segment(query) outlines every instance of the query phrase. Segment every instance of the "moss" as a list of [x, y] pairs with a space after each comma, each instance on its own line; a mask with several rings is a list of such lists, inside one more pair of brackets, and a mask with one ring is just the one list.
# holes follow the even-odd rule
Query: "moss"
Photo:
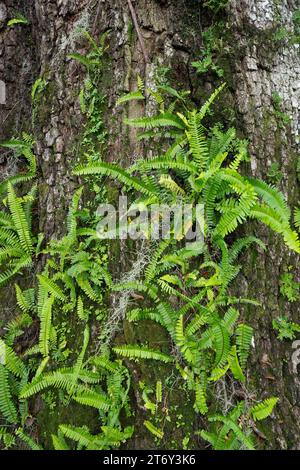
[[57, 434], [59, 425], [64, 424], [70, 424], [76, 426], [87, 426], [93, 434], [99, 432], [99, 417], [97, 411], [89, 407], [85, 407], [71, 401], [70, 403], [64, 404], [58, 397], [56, 400], [52, 411], [47, 404], [43, 401], [41, 405], [41, 409], [37, 414], [37, 424], [40, 431], [39, 441], [45, 450], [53, 449], [51, 434]]

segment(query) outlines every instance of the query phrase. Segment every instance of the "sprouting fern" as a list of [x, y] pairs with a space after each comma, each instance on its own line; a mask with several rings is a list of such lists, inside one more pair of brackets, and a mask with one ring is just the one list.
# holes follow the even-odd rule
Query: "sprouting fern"
[[143, 94], [140, 90], [136, 90], [138, 91], [134, 91], [127, 94], [118, 99], [117, 103], [115, 104], [119, 105], [129, 101], [136, 100], [144, 100], [145, 98]]
[[243, 324], [239, 324], [236, 329], [236, 337], [237, 351], [240, 361], [241, 367], [245, 369], [247, 359], [249, 354], [251, 344], [253, 335], [253, 330], [250, 326]]
[[117, 165], [106, 163], [101, 162], [96, 164], [84, 165], [78, 166], [74, 171], [74, 175], [88, 175], [97, 174], [106, 176], [107, 175], [112, 177], [118, 180], [124, 184], [135, 189], [148, 196], [152, 196], [156, 194], [155, 188], [148, 184], [144, 184], [143, 182], [136, 178], [131, 176], [127, 171], [122, 169]]
[[12, 348], [5, 343], [1, 338], [0, 340], [0, 364], [1, 364], [5, 365], [6, 369], [12, 373], [14, 375], [19, 378], [22, 378], [26, 373], [26, 367], [22, 361], [17, 355]]
[[59, 430], [57, 435], [52, 434], [52, 439], [54, 450], [60, 450], [58, 451], [66, 450], [70, 450], [70, 448], [66, 442], [66, 441], [61, 431], [60, 432]]
[[37, 276], [38, 279], [40, 283], [46, 290], [49, 293], [55, 298], [56, 298], [62, 301], [66, 300], [66, 298], [63, 292], [62, 291], [59, 287], [53, 280], [46, 276], [41, 274]]
[[37, 443], [29, 436], [26, 434], [22, 428], [18, 428], [16, 431], [16, 433], [17, 437], [25, 443], [30, 449], [35, 451], [39, 451], [43, 450], [41, 446]]
[[125, 346], [113, 347], [113, 351], [122, 356], [129, 358], [133, 360], [144, 359], [156, 360], [161, 361], [166, 363], [173, 362], [173, 358], [167, 355], [162, 353], [159, 351], [150, 349], [136, 345], [123, 345]]
[[160, 439], [161, 439], [165, 436], [164, 435], [163, 431], [157, 428], [154, 424], [147, 420], [145, 420], [144, 423], [144, 425], [150, 432], [152, 434], [156, 437]]
[[18, 418], [16, 408], [13, 402], [10, 389], [9, 382], [9, 377], [8, 372], [4, 366], [0, 363], [0, 411], [2, 415], [6, 418], [8, 422], [13, 424], [17, 423]]
[[250, 409], [250, 412], [252, 416], [255, 421], [259, 421], [264, 419], [271, 415], [272, 412], [279, 399], [276, 397], [271, 397], [254, 406]]
[[45, 302], [42, 308], [40, 318], [41, 324], [39, 340], [39, 347], [42, 354], [46, 357], [49, 355], [49, 347], [50, 335], [52, 323], [52, 309], [54, 301], [54, 297], [52, 294], [50, 297], [46, 298]]
[[79, 403], [83, 405], [85, 405], [93, 407], [104, 411], [108, 411], [110, 407], [111, 404], [107, 397], [104, 396], [104, 395], [91, 390], [85, 390], [87, 391], [82, 391], [81, 393], [74, 396], [73, 399]]

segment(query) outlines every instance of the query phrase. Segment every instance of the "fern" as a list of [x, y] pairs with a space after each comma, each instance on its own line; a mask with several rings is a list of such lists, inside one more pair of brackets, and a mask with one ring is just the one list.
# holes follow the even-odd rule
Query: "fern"
[[163, 431], [159, 429], [149, 421], [147, 420], [145, 420], [144, 423], [144, 425], [150, 432], [152, 434], [159, 439], [163, 439], [164, 435]]
[[135, 91], [128, 93], [122, 97], [117, 100], [116, 104], [119, 105], [125, 103], [129, 101], [136, 100], [144, 100], [145, 98], [143, 94], [140, 90], [136, 91]]
[[148, 129], [152, 129], [158, 127], [164, 127], [169, 126], [174, 127], [180, 129], [184, 129], [184, 124], [181, 118], [172, 114], [163, 113], [159, 115], [152, 117], [137, 118], [129, 119], [125, 119], [125, 123], [132, 126], [140, 128]]
[[37, 275], [37, 277], [40, 283], [45, 289], [48, 293], [50, 293], [53, 297], [62, 301], [63, 301], [67, 300], [64, 294], [57, 284], [51, 279], [48, 277], [44, 275]]
[[22, 428], [18, 428], [16, 431], [16, 433], [17, 437], [23, 441], [30, 449], [35, 451], [39, 451], [43, 450], [41, 446], [34, 441], [31, 437], [26, 434], [25, 433]]
[[173, 359], [169, 356], [158, 351], [141, 347], [137, 345], [123, 345], [125, 346], [114, 347], [113, 350], [116, 353], [124, 357], [135, 360], [141, 359], [145, 359], [156, 360], [164, 362], [164, 363], [173, 362]]
[[13, 222], [17, 232], [20, 242], [20, 243], [24, 250], [28, 255], [31, 255], [33, 248], [31, 238], [30, 231], [22, 205], [19, 199], [17, 198], [11, 183], [8, 183], [8, 202], [12, 217]]
[[26, 372], [26, 368], [24, 364], [11, 347], [9, 347], [0, 337], [0, 364], [6, 365], [5, 366], [8, 371], [9, 371], [14, 375], [19, 378], [23, 377], [24, 376]]
[[87, 391], [82, 391], [81, 393], [74, 396], [73, 399], [79, 403], [83, 405], [85, 405], [90, 406], [103, 411], [108, 411], [111, 405], [109, 400], [103, 395], [94, 391], [90, 390], [85, 390]]
[[253, 335], [253, 330], [250, 326], [243, 324], [239, 324], [236, 329], [236, 339], [237, 351], [240, 361], [241, 367], [245, 369], [247, 359], [249, 354], [251, 343]]
[[54, 301], [54, 296], [52, 295], [46, 299], [41, 311], [40, 319], [41, 323], [39, 339], [39, 346], [40, 350], [44, 357], [47, 357], [49, 354], [49, 346], [50, 336], [52, 321], [52, 309]]
[[264, 419], [271, 415], [272, 412], [279, 399], [276, 397], [271, 397], [258, 404], [254, 406], [250, 409], [250, 412], [252, 416], [255, 421], [259, 421]]
[[9, 384], [8, 379], [8, 372], [2, 364], [0, 364], [0, 410], [3, 415], [7, 420], [8, 422], [13, 424], [17, 423], [18, 419], [17, 412], [14, 404], [12, 398]]
[[156, 195], [155, 188], [143, 183], [143, 182], [136, 178], [131, 176], [127, 171], [122, 169], [116, 165], [108, 163], [96, 163], [98, 164], [82, 165], [77, 167], [74, 171], [74, 175], [85, 175], [98, 174], [111, 177], [116, 179], [127, 186], [135, 189], [148, 196]]
[[52, 439], [54, 450], [59, 451], [66, 450], [70, 450], [70, 448], [66, 442], [62, 433], [59, 431], [57, 435], [53, 435], [52, 433]]

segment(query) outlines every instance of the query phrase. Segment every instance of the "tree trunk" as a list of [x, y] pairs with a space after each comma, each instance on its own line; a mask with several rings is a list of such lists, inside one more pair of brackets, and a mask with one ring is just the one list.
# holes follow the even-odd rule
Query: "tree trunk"
[[[155, 74], [163, 73], [162, 68], [170, 67], [173, 82], [184, 89], [190, 89], [196, 102], [203, 93], [202, 88], [209, 91], [215, 84], [214, 76], [201, 81], [191, 67], [191, 61], [196, 60], [202, 44], [201, 29], [219, 20], [220, 13], [216, 17], [204, 9], [200, 0], [81, 0], [29, 0], [25, 3], [18, 0], [0, 1], [0, 79], [6, 84], [6, 105], [0, 104], [0, 139], [12, 138], [24, 130], [34, 133], [39, 167], [39, 198], [38, 221], [40, 231], [45, 232], [48, 239], [61, 234], [65, 230], [64, 221], [71, 196], [78, 183], [71, 170], [80, 157], [80, 139], [84, 123], [80, 109], [78, 96], [86, 75], [84, 67], [67, 57], [72, 52], [86, 53], [89, 44], [82, 38], [82, 29], [87, 30], [94, 36], [109, 30], [106, 70], [101, 83], [107, 98], [105, 118], [109, 136], [107, 160], [120, 160], [124, 166], [148, 150], [135, 141], [135, 131], [128, 132], [123, 123], [123, 113], [115, 104], [119, 96], [136, 88], [137, 75], [141, 75], [147, 87], [153, 84]], [[227, 32], [223, 39], [225, 52], [221, 58], [229, 91], [223, 101], [233, 107], [238, 129], [249, 141], [252, 174], [258, 176], [266, 176], [271, 163], [278, 163], [283, 174], [281, 186], [291, 204], [296, 205], [299, 191], [296, 168], [299, 151], [299, 114], [300, 70], [299, 45], [290, 45], [286, 39], [273, 40], [280, 28], [293, 29], [292, 13], [297, 9], [296, 0], [231, 0], [226, 9]], [[268, 245], [267, 253], [248, 257], [243, 274], [239, 280], [239, 295], [255, 298], [261, 302], [262, 307], [244, 312], [248, 322], [255, 328], [255, 345], [252, 356], [252, 367], [255, 378], [253, 388], [259, 398], [272, 394], [280, 397], [280, 402], [266, 446], [270, 448], [300, 448], [300, 432], [298, 422], [300, 415], [299, 400], [300, 380], [292, 371], [291, 347], [280, 343], [272, 330], [272, 319], [284, 313], [297, 320], [297, 305], [291, 307], [280, 300], [278, 278], [289, 265], [296, 266], [298, 260], [284, 249], [280, 240], [267, 230], [255, 225], [256, 232]], [[31, 101], [31, 86], [38, 77], [42, 77], [49, 83], [38, 109], [33, 109]], [[15, 171], [17, 165], [10, 153], [1, 149], [0, 165], [4, 176]], [[130, 104], [126, 112], [131, 117], [151, 112], [151, 103], [146, 105]], [[8, 28], [5, 23], [20, 11], [31, 23]], [[142, 447], [147, 445], [143, 436], [135, 441], [134, 446]], [[276, 93], [282, 97], [279, 111], [276, 102]], [[291, 117], [290, 123], [282, 123], [285, 113]], [[119, 269], [126, 270], [126, 258]], [[125, 336], [131, 334], [126, 326]], [[159, 334], [155, 329], [153, 335]]]

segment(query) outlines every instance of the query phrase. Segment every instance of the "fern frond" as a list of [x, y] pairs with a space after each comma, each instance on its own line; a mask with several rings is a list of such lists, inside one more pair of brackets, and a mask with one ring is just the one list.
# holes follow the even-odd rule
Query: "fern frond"
[[171, 126], [183, 130], [185, 126], [181, 118], [175, 115], [166, 113], [163, 113], [153, 117], [134, 118], [132, 119], [125, 119], [125, 123], [129, 125], [134, 127], [147, 129], [151, 129], [159, 127], [166, 127]]
[[40, 352], [41, 352], [45, 358], [49, 355], [49, 348], [50, 336], [52, 320], [52, 309], [54, 301], [54, 296], [52, 295], [46, 299], [41, 311], [40, 320], [41, 324], [40, 328], [39, 343]]
[[108, 411], [111, 405], [111, 404], [108, 398], [104, 395], [92, 390], [87, 390], [85, 391], [81, 391], [81, 393], [74, 396], [73, 397], [74, 400], [80, 404], [93, 407], [103, 411]]
[[26, 368], [24, 364], [11, 347], [9, 346], [0, 338], [0, 364], [1, 364], [5, 365], [6, 369], [10, 371], [15, 376], [20, 378], [25, 375], [26, 371]]
[[51, 435], [52, 439], [53, 446], [56, 451], [70, 450], [70, 448], [66, 442], [62, 433], [59, 431], [57, 435]]
[[227, 83], [223, 83], [222, 85], [215, 90], [204, 104], [203, 104], [198, 113], [198, 119], [201, 121], [205, 116], [208, 111], [211, 107], [212, 104], [225, 87]]
[[150, 349], [136, 345], [123, 345], [125, 346], [114, 347], [113, 350], [115, 353], [127, 358], [135, 360], [142, 359], [156, 360], [164, 362], [164, 363], [173, 362], [173, 358], [156, 350]]
[[62, 301], [66, 301], [66, 297], [58, 285], [51, 279], [47, 276], [38, 273], [37, 277], [39, 281], [39, 282], [47, 291], [49, 293], [55, 298], [56, 298]]
[[230, 369], [235, 379], [241, 381], [241, 382], [245, 382], [245, 377], [243, 372], [239, 363], [236, 347], [237, 346], [233, 346], [230, 352], [229, 357], [229, 361], [228, 359]]
[[95, 163], [87, 165], [81, 165], [75, 168], [74, 173], [76, 175], [85, 175], [98, 174], [111, 177], [119, 181], [129, 187], [131, 187], [144, 194], [148, 196], [155, 196], [156, 194], [155, 188], [145, 184], [137, 178], [132, 176], [125, 170], [115, 164], [100, 162], [102, 163]]
[[17, 423], [18, 419], [17, 412], [15, 406], [13, 402], [9, 385], [8, 380], [8, 372], [2, 364], [0, 364], [0, 411], [7, 420], [8, 422], [13, 424]]
[[39, 451], [43, 450], [41, 446], [35, 442], [32, 438], [25, 433], [22, 428], [18, 428], [16, 431], [16, 434], [20, 440], [21, 439], [31, 450], [38, 451]]
[[245, 368], [249, 353], [253, 335], [253, 330], [250, 326], [243, 324], [239, 324], [236, 329], [236, 340], [237, 352], [240, 360], [241, 368]]
[[86, 429], [85, 427], [78, 427], [70, 425], [60, 424], [59, 429], [64, 436], [76, 442], [82, 446], [87, 447], [92, 444], [94, 440], [94, 436], [89, 433]]
[[8, 201], [9, 207], [16, 230], [21, 244], [25, 252], [29, 255], [32, 255], [33, 249], [31, 237], [30, 230], [26, 217], [25, 213], [21, 204], [14, 191], [12, 184], [8, 182]]
[[279, 398], [275, 397], [271, 397], [267, 399], [266, 399], [262, 402], [250, 408], [250, 413], [255, 421], [259, 421], [264, 419], [271, 415], [273, 411], [273, 410], [277, 403], [279, 399]]
[[143, 94], [140, 90], [136, 90], [138, 91], [135, 91], [128, 93], [125, 95], [119, 98], [116, 103], [117, 106], [121, 104], [125, 103], [129, 101], [140, 100], [145, 100], [145, 98]]
[[155, 425], [148, 420], [145, 420], [144, 422], [144, 426], [156, 437], [160, 439], [162, 439], [164, 436], [164, 432], [156, 427]]

